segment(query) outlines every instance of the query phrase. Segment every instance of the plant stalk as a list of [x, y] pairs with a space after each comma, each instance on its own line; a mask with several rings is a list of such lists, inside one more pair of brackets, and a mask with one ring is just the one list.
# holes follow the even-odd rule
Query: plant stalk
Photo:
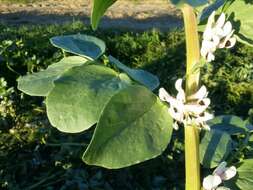
[[[196, 16], [192, 7], [186, 4], [182, 8], [183, 15], [184, 19], [184, 23], [186, 40], [187, 62], [186, 71], [186, 95], [187, 97], [195, 93], [199, 88], [199, 84], [200, 70], [198, 67], [200, 60], [200, 54], [199, 41], [197, 27], [197, 21]], [[200, 175], [200, 170], [199, 147], [199, 129], [194, 126], [185, 126], [185, 157], [186, 179], [186, 183], [185, 190], [201, 190]]]

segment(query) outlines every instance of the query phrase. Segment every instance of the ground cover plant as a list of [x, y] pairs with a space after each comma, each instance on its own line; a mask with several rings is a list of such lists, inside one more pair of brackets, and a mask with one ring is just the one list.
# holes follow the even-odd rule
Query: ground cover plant
[[[34, 122], [32, 126], [28, 125], [25, 129], [27, 137], [22, 134], [22, 130], [9, 129], [9, 124], [5, 125], [6, 129], [3, 132], [7, 138], [14, 137], [15, 141], [20, 140], [25, 144], [31, 143], [27, 139], [31, 140], [36, 156], [41, 150], [44, 154], [54, 150], [52, 147], [60, 147], [67, 156], [59, 154], [62, 158], [71, 160], [69, 165], [64, 165], [61, 160], [48, 160], [59, 170], [63, 173], [52, 172], [52, 176], [47, 173], [40, 173], [38, 178], [37, 183], [31, 183], [29, 187], [22, 184], [24, 189], [41, 188], [46, 187], [50, 189], [61, 185], [62, 189], [69, 187], [75, 188], [78, 184], [80, 188], [88, 184], [92, 188], [117, 188], [117, 183], [122, 184], [122, 180], [115, 182], [111, 182], [110, 179], [117, 179], [116, 174], [112, 171], [97, 169], [95, 170], [87, 166], [85, 167], [78, 160], [91, 137], [92, 131], [80, 135], [84, 136], [72, 135], [60, 135], [53, 129], [44, 126], [49, 125], [45, 117], [45, 109], [41, 98], [32, 98], [16, 94], [18, 107], [16, 111], [17, 112], [21, 111], [20, 117], [14, 117], [15, 111], [12, 89], [7, 90], [6, 84], [3, 80], [3, 91], [6, 98], [10, 101], [9, 106], [14, 111], [10, 111], [9, 118], [3, 117], [4, 124], [15, 118], [12, 122], [16, 125], [21, 124], [30, 123], [29, 119], [22, 111], [18, 109], [31, 108], [31, 113], [36, 114], [29, 118]], [[172, 88], [176, 78], [183, 77], [184, 73], [185, 52], [176, 50], [179, 48], [184, 49], [184, 43], [183, 32], [175, 32], [168, 34], [161, 34], [157, 32], [153, 32], [141, 34], [107, 33], [102, 34], [99, 31], [96, 35], [103, 38], [109, 46], [107, 54], [111, 54], [120, 59], [129, 66], [137, 68], [145, 68], [151, 72], [156, 74], [161, 81], [163, 87], [167, 89]], [[236, 114], [243, 117], [243, 119], [249, 119], [250, 109], [252, 106], [252, 88], [251, 90], [252, 77], [251, 48], [240, 45], [231, 51], [220, 52], [220, 58], [216, 59], [217, 64], [208, 64], [205, 68], [206, 71], [202, 80], [212, 91], [212, 97], [218, 96], [220, 98], [213, 98], [215, 103], [213, 107], [218, 113]], [[54, 61], [59, 60], [62, 56], [61, 51], [57, 51], [51, 47], [45, 41], [44, 37], [48, 38], [59, 34], [54, 26], [43, 32], [44, 36], [41, 40], [40, 46], [36, 47], [38, 43], [36, 33], [41, 34], [41, 28], [31, 34], [26, 34], [28, 29], [22, 29], [17, 33], [8, 28], [2, 27], [8, 36], [3, 35], [4, 39], [11, 39], [2, 43], [2, 63], [7, 66], [3, 68], [2, 73], [10, 86], [15, 86], [15, 80], [19, 72], [24, 74], [27, 71], [37, 71]], [[152, 189], [163, 189], [184, 188], [184, 175], [182, 165], [184, 158], [182, 154], [183, 150], [183, 143], [182, 130], [173, 134], [172, 143], [168, 148], [168, 150], [156, 159], [138, 166], [117, 172], [123, 173], [123, 180], [133, 179], [133, 183], [127, 185], [127, 182], [123, 183], [123, 188]], [[239, 144], [233, 148], [236, 153], [234, 158], [230, 162], [240, 161], [244, 158], [250, 158], [251, 148], [247, 141], [248, 137], [244, 139], [244, 135], [233, 135], [234, 142]], [[82, 30], [85, 34], [91, 34], [92, 32], [83, 28], [79, 25], [72, 25], [72, 27], [66, 29], [66, 33], [71, 33]], [[43, 164], [39, 163], [37, 167], [32, 164], [39, 159], [44, 160], [41, 154], [42, 158], [26, 159], [33, 162], [24, 165], [35, 170], [41, 167], [43, 168]], [[22, 175], [8, 171], [9, 166], [3, 164], [3, 178], [10, 177], [5, 173], [12, 173], [12, 178], [17, 180], [16, 175]], [[3, 186], [14, 185], [18, 187], [21, 181], [13, 182], [13, 180], [3, 179]], [[138, 173], [144, 170], [148, 172], [143, 181], [138, 179]], [[88, 172], [88, 176], [77, 171], [77, 180], [73, 175], [75, 168], [84, 169], [83, 173]], [[26, 132], [32, 127], [41, 129], [46, 128], [44, 130], [30, 134]], [[89, 181], [93, 172], [97, 174], [94, 184]], [[108, 65], [108, 59], [104, 56], [101, 61], [104, 65]], [[73, 155], [74, 147], [79, 147], [77, 155]], [[6, 144], [8, 141], [4, 140], [3, 151], [7, 148]], [[16, 48], [19, 49], [17, 56], [15, 51], [9, 51]], [[171, 176], [170, 173], [177, 173], [177, 176]], [[46, 164], [44, 166], [45, 172], [48, 172]], [[70, 174], [69, 178], [65, 175], [68, 171]], [[36, 39], [33, 45], [31, 38]], [[81, 141], [73, 143], [73, 139]], [[110, 172], [113, 173], [113, 177], [110, 178]], [[102, 178], [102, 184], [97, 183]], [[243, 121], [237, 118], [237, 122]], [[39, 138], [42, 142], [36, 142]], [[51, 140], [58, 143], [50, 143]], [[60, 179], [56, 183], [54, 179]], [[39, 136], [33, 137], [34, 133]], [[209, 169], [203, 171], [208, 173]], [[110, 65], [113, 69], [116, 66]], [[51, 147], [49, 150], [44, 147]], [[57, 155], [51, 153], [53, 157]], [[89, 180], [84, 182], [84, 178]], [[7, 37], [11, 34], [17, 34]], [[71, 140], [65, 141], [66, 138]], [[83, 141], [84, 137], [87, 141]], [[179, 166], [182, 170], [178, 170]], [[40, 106], [38, 110], [38, 103]]]

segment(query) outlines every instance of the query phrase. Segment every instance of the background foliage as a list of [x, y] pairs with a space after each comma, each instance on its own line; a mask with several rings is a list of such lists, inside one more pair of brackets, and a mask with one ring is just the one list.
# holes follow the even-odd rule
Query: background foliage
[[[138, 33], [107, 31], [98, 31], [94, 33], [79, 22], [57, 26], [53, 25], [46, 27], [23, 27], [17, 28], [0, 25], [0, 118], [0, 188], [5, 189], [12, 189], [16, 190], [23, 189], [85, 189], [184, 189], [184, 166], [182, 138], [177, 138], [183, 135], [181, 130], [175, 133], [171, 144], [162, 156], [136, 166], [119, 170], [107, 170], [95, 167], [87, 166], [81, 161], [82, 150], [87, 146], [83, 141], [89, 142], [93, 129], [83, 134], [65, 135], [50, 126], [46, 116], [44, 103], [42, 98], [27, 96], [16, 90], [16, 78], [29, 72], [34, 72], [44, 69], [52, 63], [60, 60], [64, 56], [60, 50], [50, 45], [49, 38], [61, 34], [74, 34], [78, 32], [97, 36], [105, 41], [108, 47], [107, 54], [111, 54], [120, 59], [125, 64], [133, 68], [143, 68], [157, 75], [161, 81], [161, 85], [167, 89], [172, 89], [176, 79], [184, 75], [185, 51], [184, 39], [182, 31], [172, 31], [168, 33], [161, 33], [157, 31]], [[253, 77], [253, 49], [242, 45], [228, 51], [224, 50], [218, 53], [216, 62], [206, 65], [203, 71], [203, 82], [208, 86], [213, 104], [213, 109], [217, 115], [222, 113], [239, 115], [245, 119], [252, 119], [253, 111], [249, 111], [253, 106], [253, 87], [252, 83]], [[252, 157], [252, 149], [244, 149], [237, 157]], [[107, 64], [106, 59], [103, 64]]]

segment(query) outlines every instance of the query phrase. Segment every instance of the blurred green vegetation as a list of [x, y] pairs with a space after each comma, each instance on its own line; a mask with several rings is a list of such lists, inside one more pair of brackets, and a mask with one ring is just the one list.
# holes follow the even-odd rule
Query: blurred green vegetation
[[[173, 93], [176, 79], [184, 76], [185, 64], [185, 41], [182, 31], [171, 31], [167, 33], [161, 33], [155, 30], [141, 33], [136, 33], [111, 30], [93, 32], [79, 21], [69, 24], [61, 25], [18, 27], [8, 27], [0, 24], [0, 153], [0, 189], [21, 190], [41, 189], [51, 190], [55, 189], [66, 190], [85, 189], [98, 190], [102, 189], [109, 190], [113, 189], [146, 190], [184, 189], [184, 173], [183, 136], [182, 131], [175, 132], [172, 142], [165, 153], [157, 158], [135, 166], [119, 170], [109, 170], [85, 165], [81, 160], [81, 154], [86, 147], [92, 135], [93, 129], [85, 133], [75, 134], [64, 134], [51, 127], [46, 116], [45, 107], [43, 98], [26, 96], [16, 89], [16, 80], [20, 75], [24, 75], [29, 72], [35, 72], [45, 68], [52, 63], [64, 57], [62, 52], [50, 45], [49, 38], [56, 35], [81, 33], [94, 35], [104, 40], [107, 45], [107, 55], [111, 54], [129, 66], [136, 68], [143, 68], [157, 75], [161, 81], [161, 86], [165, 87], [169, 92]], [[253, 105], [253, 49], [242, 45], [237, 45], [235, 49], [219, 51], [215, 62], [205, 65], [202, 71], [203, 75], [202, 82], [206, 84], [210, 92], [209, 94], [213, 103], [212, 108], [218, 116], [220, 113], [235, 114], [244, 118], [253, 117], [252, 111]]]

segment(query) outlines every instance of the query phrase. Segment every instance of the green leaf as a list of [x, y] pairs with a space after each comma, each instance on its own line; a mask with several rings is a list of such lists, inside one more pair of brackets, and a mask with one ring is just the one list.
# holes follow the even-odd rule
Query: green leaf
[[248, 130], [246, 126], [248, 125], [240, 118], [241, 117], [230, 115], [223, 115], [215, 117], [211, 121], [210, 119], [207, 123], [211, 128], [212, 129], [219, 130], [227, 133], [231, 135], [235, 135], [239, 134], [244, 133]]
[[172, 125], [173, 121], [168, 112], [168, 108], [159, 100], [160, 99], [143, 86], [130, 86], [127, 88], [122, 90], [114, 96], [111, 99], [105, 108], [100, 118], [92, 140], [88, 148], [84, 154], [83, 159], [87, 164], [101, 166], [107, 168], [121, 168], [136, 164], [155, 157], [161, 154], [165, 149], [170, 141], [173, 129]]
[[253, 46], [253, 21], [252, 17], [253, 7], [253, 3], [252, 1], [240, 0], [236, 0], [226, 9], [226, 13], [232, 18], [233, 22], [233, 27], [235, 27], [236, 33], [237, 36], [239, 41], [248, 45]]
[[212, 130], [208, 131], [205, 131], [202, 137], [200, 145], [200, 161], [204, 168], [213, 168], [217, 166], [223, 161], [224, 161], [232, 150], [233, 141], [232, 140], [229, 134], [222, 132], [218, 130]]
[[122, 80], [116, 72], [109, 68], [104, 66], [98, 65], [82, 65], [84, 66], [75, 67], [66, 72], [58, 79], [54, 82], [55, 86], [48, 96], [46, 100], [47, 110], [48, 117], [52, 125], [54, 126], [62, 132], [75, 133], [83, 131], [89, 128], [97, 122], [102, 111], [104, 107], [113, 95], [121, 89], [126, 87], [128, 85], [126, 81], [122, 81]]
[[88, 59], [77, 56], [71, 56], [69, 57], [63, 58], [60, 62], [50, 65], [46, 70], [38, 72], [38, 73], [29, 74], [18, 79], [18, 89], [29, 95], [34, 96], [47, 96], [54, 86], [53, 81], [55, 80], [62, 74], [69, 69], [73, 67], [82, 65], [88, 63]]
[[51, 37], [50, 41], [52, 45], [58, 48], [60, 48], [67, 52], [84, 57], [91, 60], [95, 60], [99, 58], [105, 51], [105, 47], [106, 49], [105, 43], [101, 40], [95, 37], [86, 35], [78, 34], [74, 35], [57, 36], [52, 38]]
[[118, 0], [94, 0], [93, 2], [93, 6], [91, 18], [92, 29], [95, 30], [97, 29], [99, 22], [101, 18], [109, 7], [117, 1]]
[[139, 69], [132, 69], [128, 67], [112, 56], [109, 56], [109, 61], [112, 63], [117, 67], [128, 74], [131, 78], [143, 85], [147, 87], [151, 90], [153, 91], [154, 90], [158, 87], [160, 83], [158, 77], [146, 71]]
[[217, 10], [224, 5], [225, 1], [226, 0], [217, 0], [215, 1], [211, 4], [203, 9], [203, 10], [199, 16], [199, 21], [204, 21], [202, 20], [208, 19], [208, 18], [212, 13], [212, 12]]
[[180, 7], [184, 5], [184, 4], [188, 4], [192, 6], [193, 7], [197, 7], [208, 3], [208, 0], [170, 0], [172, 4], [173, 4], [178, 7]]
[[251, 124], [249, 120], [245, 120], [244, 122], [246, 127], [249, 132], [253, 132], [253, 125]]
[[245, 159], [247, 160], [243, 160], [243, 161], [237, 169], [238, 176], [236, 181], [236, 185], [240, 188], [238, 189], [247, 190], [252, 190], [253, 184], [253, 159]]

